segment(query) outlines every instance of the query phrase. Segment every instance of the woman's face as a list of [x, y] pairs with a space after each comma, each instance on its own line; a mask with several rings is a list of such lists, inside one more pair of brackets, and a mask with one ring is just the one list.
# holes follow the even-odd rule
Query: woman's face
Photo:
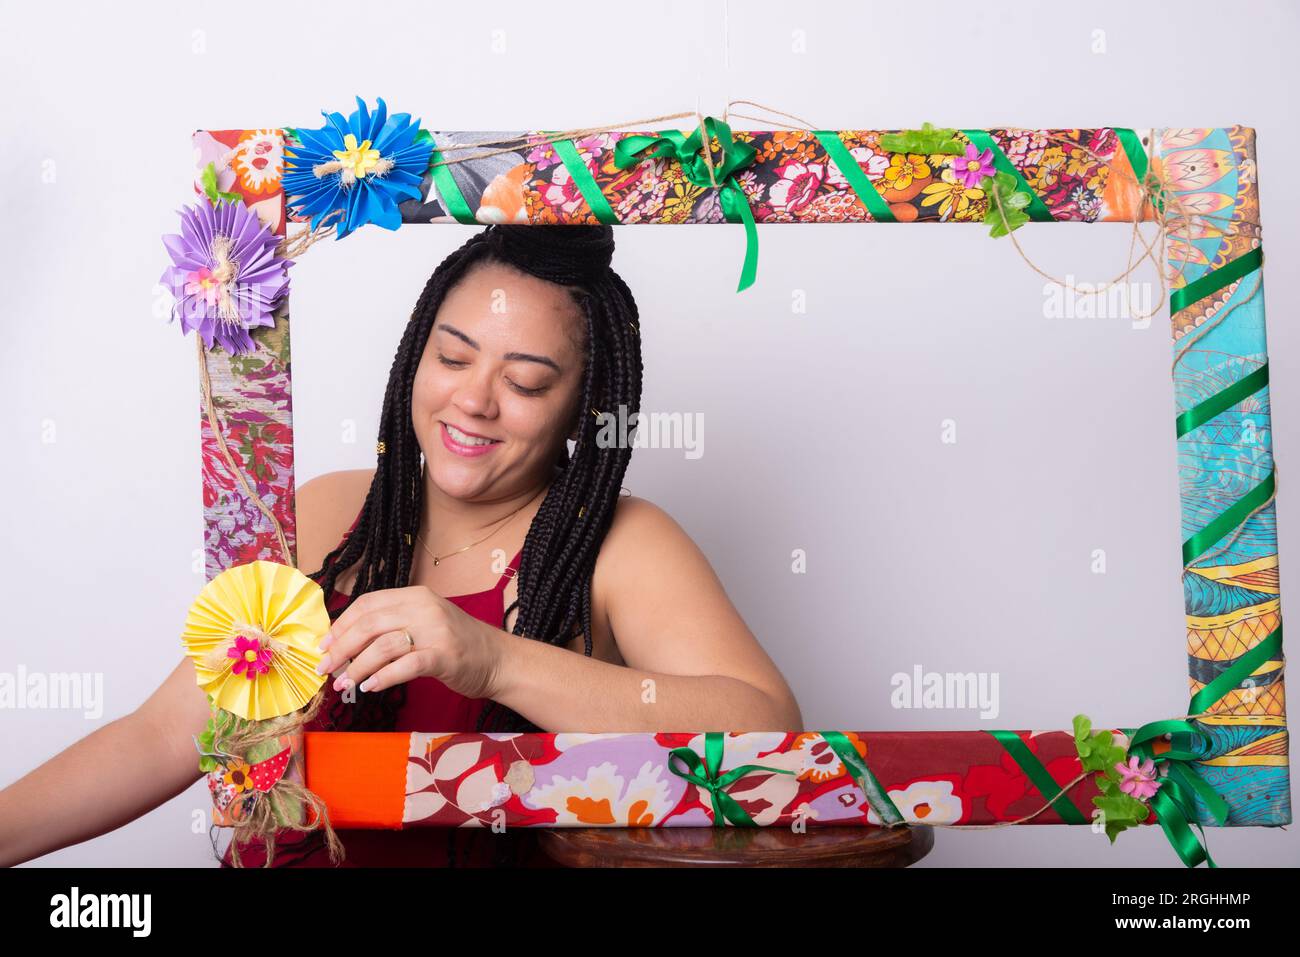
[[[564, 442], [576, 428], [585, 358], [581, 344], [586, 332], [583, 312], [564, 288], [496, 263], [477, 264], [449, 291], [439, 309], [412, 386], [412, 425], [426, 458], [426, 478], [454, 499], [505, 498], [549, 477]], [[488, 438], [490, 442], [466, 438], [464, 432]]]

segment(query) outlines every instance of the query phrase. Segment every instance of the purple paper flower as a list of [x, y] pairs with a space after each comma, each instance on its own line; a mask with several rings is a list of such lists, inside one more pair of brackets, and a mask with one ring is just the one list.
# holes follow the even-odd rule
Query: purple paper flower
[[1122, 775], [1123, 779], [1119, 786], [1121, 791], [1139, 800], [1147, 800], [1157, 792], [1160, 783], [1156, 776], [1156, 768], [1153, 760], [1149, 758], [1139, 764], [1139, 758], [1135, 755], [1130, 757], [1128, 764], [1117, 762], [1113, 768]]
[[160, 280], [176, 298], [171, 317], [180, 319], [183, 332], [197, 331], [210, 350], [215, 342], [232, 354], [250, 353], [257, 349], [248, 330], [259, 326], [274, 327], [273, 310], [288, 288], [287, 267], [293, 263], [275, 254], [280, 239], [241, 202], [222, 201], [215, 205], [203, 199], [195, 206], [181, 209], [181, 234], [164, 235], [162, 240], [173, 262], [164, 272]]
[[951, 162], [951, 166], [958, 180], [968, 189], [977, 188], [985, 176], [992, 176], [995, 170], [992, 151], [988, 149], [981, 154], [974, 144], [968, 144], [964, 157], [955, 157]]

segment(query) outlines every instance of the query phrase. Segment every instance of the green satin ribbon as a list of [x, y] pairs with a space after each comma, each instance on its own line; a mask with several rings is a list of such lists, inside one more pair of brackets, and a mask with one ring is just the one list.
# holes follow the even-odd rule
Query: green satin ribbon
[[1020, 172], [1011, 162], [989, 133], [984, 130], [961, 130], [981, 152], [987, 150], [991, 152], [995, 168], [1014, 177], [1017, 182], [1017, 190], [1025, 193], [1031, 198], [1026, 210], [1032, 221], [1053, 222], [1054, 218], [1049, 209]]
[[[1144, 184], [1149, 168], [1148, 158], [1135, 131], [1129, 128], [1113, 128], [1128, 159], [1134, 174], [1140, 184]], [[1153, 193], [1151, 199], [1153, 206], [1163, 213], [1164, 205], [1163, 200], [1157, 193]], [[1137, 215], [1141, 217], [1143, 210], [1139, 210]]]
[[884, 825], [891, 825], [905, 823], [904, 817], [846, 735], [838, 731], [820, 731], [819, 733], [838, 757], [851, 777], [857, 780], [868, 802]]
[[1198, 715], [1206, 711], [1253, 674], [1256, 670], [1281, 652], [1283, 631], [1280, 622], [1278, 627], [1255, 646], [1240, 656], [1216, 678], [1207, 684], [1191, 698], [1187, 713], [1191, 715]]
[[[1249, 514], [1268, 500], [1275, 491], [1275, 470], [1271, 469], [1268, 476], [1245, 495], [1185, 541], [1182, 549], [1184, 566], [1188, 566], [1244, 521]], [[1175, 313], [1216, 292], [1262, 266], [1262, 248], [1257, 247], [1170, 294], [1171, 312]], [[1268, 381], [1268, 367], [1266, 363], [1257, 370], [1177, 417], [1176, 432], [1179, 438], [1264, 387]]]
[[[1192, 794], [1200, 795], [1218, 826], [1226, 823], [1229, 811], [1227, 804], [1187, 763], [1201, 758], [1213, 743], [1206, 731], [1184, 720], [1168, 719], [1149, 723], [1136, 730], [1121, 729], [1130, 739], [1128, 753], [1142, 761], [1150, 759], [1157, 766], [1166, 764], [1167, 770], [1149, 804], [1168, 840], [1186, 866], [1194, 867], [1205, 860], [1212, 869], [1217, 867], [1209, 853], [1204, 831], [1199, 821]], [[1166, 734], [1170, 735], [1169, 749], [1157, 753], [1154, 749], [1155, 742], [1163, 739]], [[1199, 750], [1192, 747], [1192, 741], [1200, 740], [1205, 747]], [[1199, 842], [1191, 829], [1192, 824], [1202, 833]]]
[[[1200, 761], [1213, 744], [1205, 730], [1184, 719], [1168, 719], [1149, 723], [1137, 729], [1121, 729], [1130, 739], [1129, 754], [1167, 766], [1167, 772], [1149, 803], [1164, 833], [1185, 865], [1193, 868], [1205, 860], [1210, 868], [1218, 868], [1208, 851], [1208, 844], [1196, 810], [1194, 795], [1200, 798], [1219, 827], [1226, 824], [1230, 811], [1226, 802], [1191, 768], [1191, 762]], [[1192, 697], [1187, 710], [1188, 715], [1202, 714], [1253, 674], [1257, 669], [1280, 653], [1282, 646], [1282, 628], [1281, 624], [1266, 638], [1240, 657]], [[1156, 753], [1153, 743], [1166, 735], [1170, 735], [1169, 750]], [[1201, 832], [1200, 842], [1191, 831], [1192, 824]], [[1203, 748], [1195, 749], [1191, 745], [1199, 739]]]
[[1170, 308], [1173, 313], [1183, 310], [1202, 298], [1209, 296], [1251, 272], [1262, 267], [1262, 247], [1256, 247], [1196, 280], [1170, 293]]
[[748, 201], [734, 175], [736, 171], [753, 163], [757, 151], [747, 143], [735, 140], [728, 124], [712, 116], [704, 118], [703, 125], [710, 140], [717, 136], [723, 153], [722, 163], [713, 165], [713, 180], [710, 179], [709, 165], [700, 151], [702, 146], [708, 149], [698, 128], [688, 136], [676, 130], [661, 131], [658, 135], [625, 135], [616, 143], [614, 163], [620, 169], [626, 169], [646, 159], [662, 156], [680, 163], [685, 178], [695, 186], [708, 189], [713, 188], [715, 180], [720, 191], [719, 199], [726, 220], [730, 223], [743, 223], [746, 231], [746, 253], [737, 293], [751, 286], [755, 280], [758, 254], [758, 239], [756, 227]]
[[[1128, 754], [1168, 768], [1149, 804], [1168, 840], [1186, 866], [1194, 867], [1205, 860], [1211, 868], [1217, 867], [1208, 853], [1207, 841], [1196, 810], [1195, 797], [1199, 797], [1218, 826], [1226, 825], [1230, 810], [1226, 802], [1191, 768], [1191, 762], [1202, 760], [1213, 744], [1207, 732], [1186, 719], [1169, 719], [1152, 722], [1137, 729], [1121, 729], [1129, 739]], [[1281, 624], [1267, 637], [1235, 661], [1192, 697], [1186, 713], [1201, 715], [1282, 651], [1282, 628]], [[1013, 731], [996, 730], [987, 732], [998, 739], [1046, 800], [1051, 801], [1066, 824], [1088, 824], [1081, 811], [1067, 798], [1039, 760]], [[1154, 744], [1170, 734], [1169, 749], [1156, 753]], [[1202, 833], [1199, 842], [1191, 829], [1193, 825]], [[1203, 747], [1192, 747], [1197, 740]]]
[[842, 141], [836, 131], [820, 131], [813, 131], [830, 158], [835, 164], [876, 222], [896, 222], [896, 218], [889, 206]]
[[449, 165], [433, 165], [443, 163], [443, 159], [431, 135], [429, 140], [433, 145], [430, 173], [439, 196], [450, 213], [461, 225], [479, 225], [472, 210], [451, 173]]
[[1263, 365], [1233, 384], [1199, 403], [1176, 418], [1176, 438], [1180, 438], [1264, 388], [1269, 383], [1269, 368], [1267, 360]]
[[589, 168], [570, 139], [551, 140], [557, 154], [564, 164], [572, 180], [578, 188], [593, 213], [603, 225], [617, 225], [619, 221], [598, 183], [591, 174]]
[[[676, 748], [670, 752], [667, 763], [671, 772], [707, 790], [711, 796], [713, 811], [713, 827], [725, 826], [726, 820], [737, 826], [756, 826], [749, 814], [724, 790], [736, 780], [753, 771], [759, 770], [793, 775], [794, 771], [757, 765], [742, 765], [719, 776], [724, 747], [724, 732], [707, 732], [705, 736], [705, 757], [702, 776], [700, 757], [689, 747]], [[674, 760], [684, 763], [688, 769], [680, 770], [674, 764]]]
[[1275, 467], [1259, 484], [1183, 543], [1182, 551], [1183, 563], [1185, 568], [1246, 520], [1248, 515], [1267, 501], [1275, 491]]
[[1042, 796], [1057, 812], [1064, 823], [1073, 825], [1086, 824], [1088, 820], [1017, 733], [1009, 730], [987, 730], [989, 734], [999, 741]]

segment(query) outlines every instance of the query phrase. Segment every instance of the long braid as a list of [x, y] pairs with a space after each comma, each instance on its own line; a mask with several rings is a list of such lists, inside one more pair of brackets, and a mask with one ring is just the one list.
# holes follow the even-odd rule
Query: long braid
[[[567, 644], [580, 624], [585, 655], [592, 655], [591, 580], [600, 546], [611, 523], [632, 450], [630, 443], [600, 449], [596, 440], [600, 424], [591, 409], [617, 415], [621, 404], [628, 418], [639, 412], [642, 382], [642, 363], [635, 301], [623, 280], [610, 269], [577, 297], [587, 318], [587, 357], [577, 439], [560, 476], [552, 484], [528, 532], [517, 574], [519, 611], [512, 633], [551, 644]], [[536, 731], [541, 729], [512, 711], [492, 701], [480, 716], [475, 730]]]

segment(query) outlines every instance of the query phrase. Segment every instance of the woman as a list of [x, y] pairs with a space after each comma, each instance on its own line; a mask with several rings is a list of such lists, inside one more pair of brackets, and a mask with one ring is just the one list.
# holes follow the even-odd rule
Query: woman
[[[324, 641], [327, 700], [309, 730], [677, 731], [801, 729], [800, 709], [781, 675], [741, 619], [700, 549], [668, 515], [648, 501], [620, 494], [632, 441], [603, 442], [598, 412], [639, 411], [642, 375], [637, 308], [628, 288], [610, 266], [614, 245], [611, 227], [489, 226], [437, 267], [411, 315], [388, 379], [374, 471], [330, 473], [305, 484], [298, 494], [299, 565], [324, 587], [334, 625]], [[136, 713], [95, 732], [0, 793], [0, 863], [16, 863], [103, 833], [139, 816], [191, 785], [199, 775], [192, 737], [204, 729], [209, 709], [187, 658]], [[528, 828], [497, 835], [486, 829], [340, 830], [349, 866], [456, 864], [465, 852], [473, 862], [545, 863]], [[320, 832], [286, 834], [275, 844], [275, 866], [329, 864]], [[264, 848], [240, 846], [243, 866], [263, 864]], [[76, 781], [117, 779], [110, 798]], [[126, 753], [138, 770], [126, 780], [114, 773]]]

